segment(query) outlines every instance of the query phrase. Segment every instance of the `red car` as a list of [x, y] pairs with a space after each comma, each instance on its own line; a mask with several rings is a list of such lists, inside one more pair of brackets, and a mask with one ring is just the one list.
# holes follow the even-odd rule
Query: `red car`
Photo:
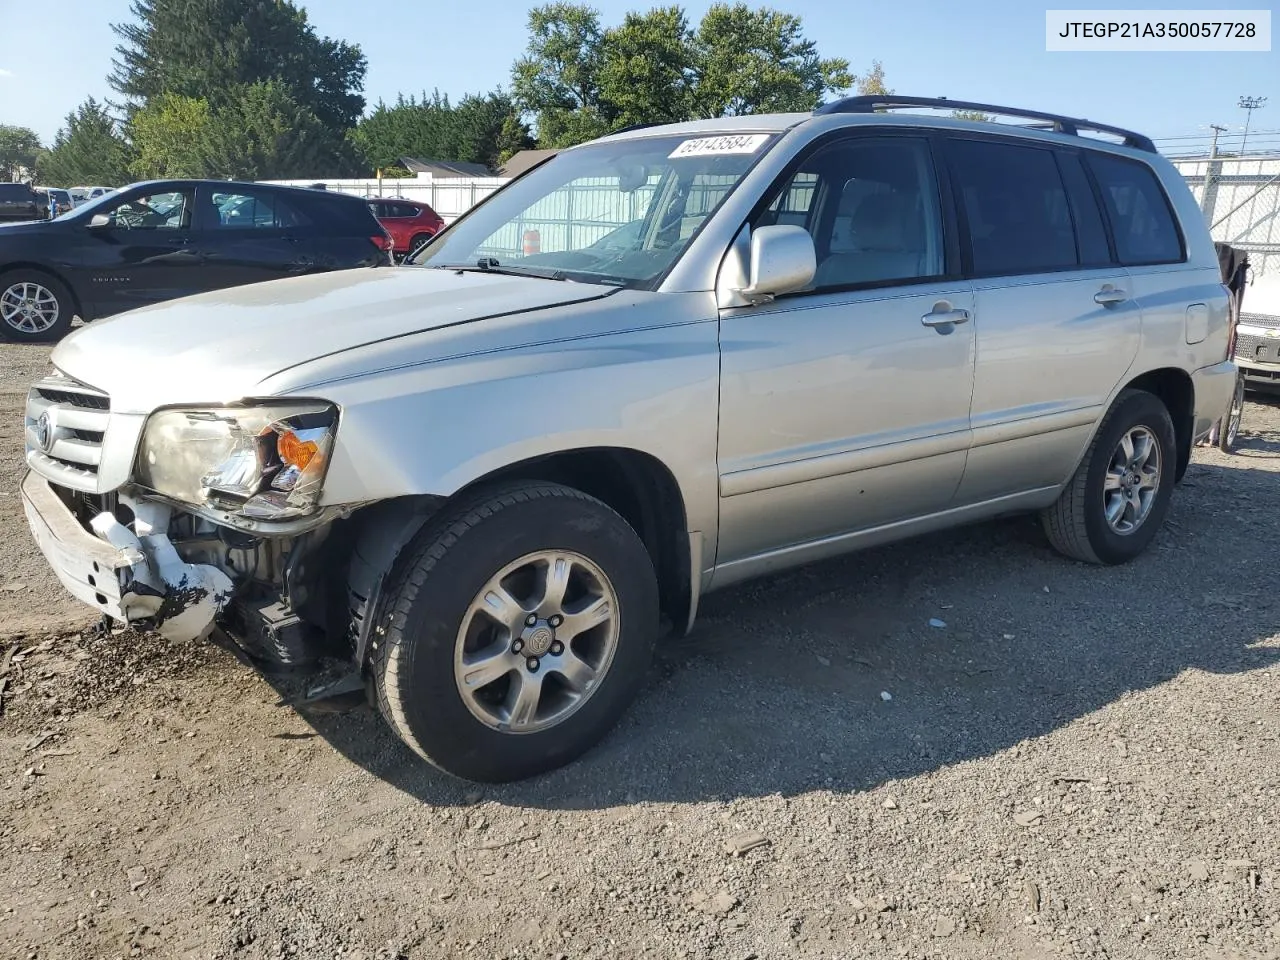
[[426, 203], [397, 199], [376, 199], [368, 201], [370, 209], [392, 239], [394, 256], [403, 257], [415, 251], [444, 227], [444, 220]]

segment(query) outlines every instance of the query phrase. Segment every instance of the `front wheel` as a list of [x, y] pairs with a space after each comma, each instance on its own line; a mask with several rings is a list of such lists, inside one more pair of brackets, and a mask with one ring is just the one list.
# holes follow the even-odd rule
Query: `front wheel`
[[432, 522], [408, 549], [392, 575], [380, 609], [371, 665], [379, 707], [387, 722], [410, 748], [441, 770], [465, 779], [498, 782], [520, 779], [559, 767], [584, 753], [612, 727], [641, 688], [659, 623], [656, 577], [648, 552], [634, 530], [607, 505], [578, 491], [555, 484], [524, 483], [480, 494]]
[[1168, 511], [1176, 470], [1176, 438], [1170, 414], [1160, 398], [1144, 390], [1124, 389], [1107, 414], [1076, 473], [1055, 504], [1041, 513], [1043, 529], [1054, 548], [1070, 558], [1097, 564], [1125, 563], [1140, 554], [1155, 536]]
[[20, 269], [0, 274], [0, 335], [13, 341], [34, 343], [60, 339], [71, 326], [74, 310], [72, 299], [66, 287], [55, 277], [38, 270]]
[[1245, 404], [1245, 380], [1242, 372], [1238, 372], [1230, 409], [1217, 426], [1217, 442], [1219, 449], [1223, 452], [1231, 452], [1238, 438]]

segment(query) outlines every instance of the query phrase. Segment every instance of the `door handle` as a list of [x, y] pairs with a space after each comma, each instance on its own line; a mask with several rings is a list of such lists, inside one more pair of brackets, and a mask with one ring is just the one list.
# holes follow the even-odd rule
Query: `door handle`
[[1127, 291], [1107, 285], [1095, 294], [1093, 298], [1094, 302], [1100, 305], [1111, 305], [1125, 302], [1129, 297]]
[[169, 239], [169, 244], [175, 246], [186, 246], [191, 244], [192, 240], [188, 237], [175, 237]]
[[935, 310], [921, 317], [921, 321], [924, 326], [935, 328], [959, 324], [967, 322], [970, 318], [969, 310], [961, 309], [950, 309], [941, 311]]

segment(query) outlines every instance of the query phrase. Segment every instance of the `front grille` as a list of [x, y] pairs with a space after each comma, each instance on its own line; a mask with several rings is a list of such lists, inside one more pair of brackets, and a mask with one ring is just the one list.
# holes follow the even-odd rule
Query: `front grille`
[[25, 412], [25, 440], [28, 453], [41, 473], [73, 489], [91, 490], [95, 488], [102, 455], [102, 447], [110, 419], [110, 398], [102, 392], [67, 377], [55, 376], [39, 381], [30, 389]]
[[1241, 361], [1256, 363], [1280, 363], [1280, 338], [1276, 338], [1237, 333], [1234, 359]]
[[1239, 322], [1245, 324], [1262, 327], [1276, 328], [1280, 328], [1280, 315], [1251, 313], [1242, 311], [1239, 316]]

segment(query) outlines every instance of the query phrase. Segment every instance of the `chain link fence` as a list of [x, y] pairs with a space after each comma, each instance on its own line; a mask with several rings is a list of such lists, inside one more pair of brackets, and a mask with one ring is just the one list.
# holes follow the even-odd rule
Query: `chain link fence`
[[1255, 276], [1280, 274], [1280, 155], [1261, 155], [1249, 157], [1222, 157], [1178, 158], [1171, 160], [1186, 179], [1202, 210], [1214, 240], [1228, 243], [1247, 252]]

